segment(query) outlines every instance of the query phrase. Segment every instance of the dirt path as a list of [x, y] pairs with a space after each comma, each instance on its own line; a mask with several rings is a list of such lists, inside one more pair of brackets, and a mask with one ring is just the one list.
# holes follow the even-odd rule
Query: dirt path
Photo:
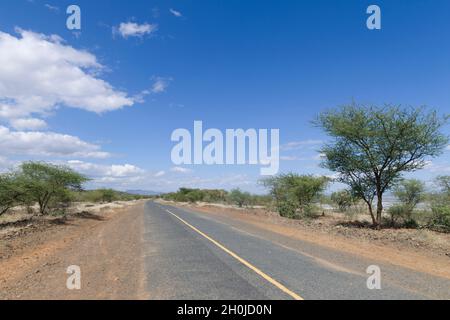
[[[142, 202], [127, 208], [104, 210], [100, 213], [94, 215], [88, 214], [69, 218], [65, 224], [43, 228], [22, 236], [6, 240], [1, 238], [0, 253], [0, 299], [144, 299], [145, 278], [141, 244], [143, 232], [143, 220], [144, 204]], [[69, 276], [66, 272], [68, 267], [73, 265], [79, 266], [81, 270], [81, 290], [67, 290], [66, 283]]]

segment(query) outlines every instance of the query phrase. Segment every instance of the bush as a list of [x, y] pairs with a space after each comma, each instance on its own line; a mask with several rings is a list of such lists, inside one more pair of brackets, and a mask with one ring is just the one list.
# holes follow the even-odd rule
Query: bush
[[402, 180], [399, 184], [394, 187], [394, 194], [401, 202], [406, 208], [404, 209], [409, 209], [410, 213], [414, 210], [419, 203], [424, 199], [425, 187], [424, 183], [418, 180], [414, 179], [408, 180]]
[[[325, 177], [315, 177], [311, 175], [299, 175], [291, 173], [290, 174], [282, 175], [263, 180], [262, 184], [270, 190], [270, 193], [274, 200], [278, 211], [282, 216], [292, 218], [299, 217], [302, 215], [311, 216], [313, 212], [312, 207], [313, 202], [318, 199], [329, 183], [329, 179]], [[300, 215], [296, 213], [299, 211]]]
[[350, 191], [346, 190], [342, 190], [344, 191], [334, 192], [331, 196], [331, 198], [332, 202], [336, 204], [341, 211], [346, 212], [347, 212], [350, 207], [354, 204], [355, 200]]
[[298, 218], [297, 211], [298, 207], [296, 201], [286, 199], [282, 201], [278, 201], [276, 206], [280, 216], [287, 218], [293, 219]]
[[446, 204], [441, 204], [443, 205], [437, 205], [432, 207], [432, 216], [430, 220], [429, 227], [433, 229], [440, 230], [438, 231], [450, 232], [450, 205]]
[[400, 222], [404, 227], [409, 228], [415, 228], [419, 227], [419, 225], [413, 215], [413, 211], [409, 205], [402, 204], [398, 204], [393, 206], [388, 209], [388, 213], [390, 217], [390, 222], [391, 226], [394, 226], [399, 224]]
[[242, 207], [250, 205], [252, 201], [252, 197], [250, 193], [241, 191], [240, 189], [234, 189], [229, 193], [228, 198], [231, 203], [237, 205], [242, 208]]

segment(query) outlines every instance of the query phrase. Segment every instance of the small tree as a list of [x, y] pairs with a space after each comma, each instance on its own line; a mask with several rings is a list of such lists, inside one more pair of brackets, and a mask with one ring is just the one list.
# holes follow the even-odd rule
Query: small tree
[[436, 182], [438, 186], [444, 194], [448, 196], [450, 200], [450, 176], [439, 176], [436, 180]]
[[394, 225], [400, 217], [407, 225], [412, 226], [417, 226], [417, 222], [413, 218], [413, 213], [417, 205], [423, 200], [425, 191], [425, 187], [424, 183], [418, 180], [414, 179], [408, 180], [402, 180], [394, 187], [394, 191], [393, 193], [398, 199], [401, 203], [393, 206], [389, 208], [388, 212], [391, 218], [391, 224]]
[[301, 175], [290, 173], [262, 180], [262, 184], [270, 190], [270, 193], [274, 199], [277, 206], [278, 210], [282, 216], [293, 218], [297, 216], [296, 211], [299, 210], [303, 213], [307, 213], [311, 207], [312, 202], [325, 190], [329, 182], [329, 179], [325, 177], [317, 177], [310, 175]]
[[99, 191], [101, 195], [101, 201], [106, 203], [110, 203], [116, 200], [117, 198], [117, 192], [111, 189], [101, 189], [97, 191]]
[[229, 196], [228, 196], [230, 201], [235, 204], [242, 208], [242, 207], [250, 204], [251, 198], [252, 197], [250, 193], [241, 191], [238, 187], [237, 189], [230, 190]]
[[46, 214], [50, 203], [67, 200], [68, 192], [70, 190], [81, 190], [82, 184], [88, 181], [86, 177], [78, 173], [67, 167], [54, 165], [40, 162], [28, 162], [20, 165], [20, 178], [23, 184], [25, 191], [33, 200], [39, 204], [39, 211], [42, 215]]
[[419, 180], [413, 179], [408, 180], [402, 180], [399, 184], [394, 187], [394, 194], [402, 203], [404, 205], [408, 208], [411, 213], [416, 207], [423, 199], [425, 191], [425, 187], [424, 183]]
[[[315, 123], [334, 139], [320, 151], [325, 155], [324, 167], [339, 173], [338, 181], [349, 185], [353, 194], [364, 200], [368, 207], [374, 226], [380, 226], [382, 219], [384, 193], [398, 182], [403, 172], [410, 172], [423, 168], [428, 157], [434, 157], [440, 155], [448, 142], [448, 137], [439, 132], [447, 119], [442, 119], [434, 112], [426, 113], [423, 108], [413, 109], [394, 106], [376, 107], [367, 107], [354, 104], [320, 114]], [[373, 211], [373, 199], [377, 197], [377, 211]]]
[[436, 179], [436, 183], [440, 190], [440, 193], [436, 194], [433, 198], [432, 205], [432, 215], [429, 224], [430, 227], [437, 230], [449, 232], [450, 230], [450, 176], [441, 176]]
[[21, 200], [22, 200], [24, 195], [24, 191], [15, 174], [2, 174], [0, 177], [0, 216], [8, 212], [13, 206], [20, 204]]
[[342, 191], [335, 192], [331, 195], [331, 199], [338, 207], [341, 211], [345, 212], [354, 204], [355, 200], [353, 196], [350, 191], [346, 190], [342, 190]]

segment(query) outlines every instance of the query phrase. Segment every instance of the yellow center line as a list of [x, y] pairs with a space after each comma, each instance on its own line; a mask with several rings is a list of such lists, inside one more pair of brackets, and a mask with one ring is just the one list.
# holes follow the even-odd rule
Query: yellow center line
[[236, 254], [218, 242], [207, 235], [181, 218], [177, 215], [168, 210], [165, 210], [170, 214], [192, 229], [199, 234], [208, 240], [231, 256], [250, 269], [259, 275], [267, 281], [272, 284], [276, 287], [296, 300], [305, 300], [301, 296], [290, 290], [276, 280], [269, 276], [259, 269], [251, 264], [247, 261]]

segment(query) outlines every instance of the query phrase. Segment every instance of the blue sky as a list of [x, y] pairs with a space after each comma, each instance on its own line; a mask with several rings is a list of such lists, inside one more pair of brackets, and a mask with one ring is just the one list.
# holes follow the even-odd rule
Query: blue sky
[[[446, 0], [424, 1], [364, 1], [360, 0], [338, 1], [244, 1], [240, 0], [152, 1], [108, 1], [2, 0], [0, 4], [0, 30], [3, 34], [0, 48], [9, 52], [0, 68], [0, 144], [4, 150], [0, 156], [0, 168], [5, 169], [27, 159], [51, 161], [68, 164], [94, 178], [91, 187], [105, 186], [121, 189], [174, 190], [181, 186], [229, 188], [238, 187], [258, 193], [259, 166], [210, 166], [176, 167], [171, 161], [171, 133], [178, 128], [192, 129], [194, 120], [202, 120], [207, 128], [279, 128], [282, 147], [281, 172], [292, 171], [302, 173], [331, 174], [319, 168], [318, 149], [327, 138], [310, 124], [319, 111], [355, 101], [368, 104], [390, 103], [416, 106], [425, 105], [450, 114], [450, 2]], [[415, 176], [429, 181], [437, 174], [450, 173], [450, 150]], [[77, 33], [66, 29], [66, 9], [71, 3], [80, 6], [82, 15], [82, 31]], [[382, 9], [382, 30], [366, 29], [366, 8], [373, 3]], [[87, 84], [95, 80], [95, 89], [86, 89], [89, 102], [71, 91], [76, 87], [85, 88], [84, 84], [66, 80], [64, 76], [74, 74], [81, 69]], [[132, 27], [134, 22], [142, 34], [126, 34], [126, 28], [120, 29], [120, 25]], [[32, 82], [44, 74], [52, 89]], [[53, 43], [59, 55], [52, 56], [44, 47]], [[31, 48], [28, 53], [35, 58], [21, 57], [22, 48]], [[43, 102], [30, 106], [29, 97]], [[17, 75], [17, 82], [1, 87]], [[28, 111], [16, 114], [11, 106]], [[53, 65], [62, 65], [59, 70], [51, 70]], [[113, 95], [115, 101], [101, 100]], [[65, 59], [67, 47], [72, 50]]]

